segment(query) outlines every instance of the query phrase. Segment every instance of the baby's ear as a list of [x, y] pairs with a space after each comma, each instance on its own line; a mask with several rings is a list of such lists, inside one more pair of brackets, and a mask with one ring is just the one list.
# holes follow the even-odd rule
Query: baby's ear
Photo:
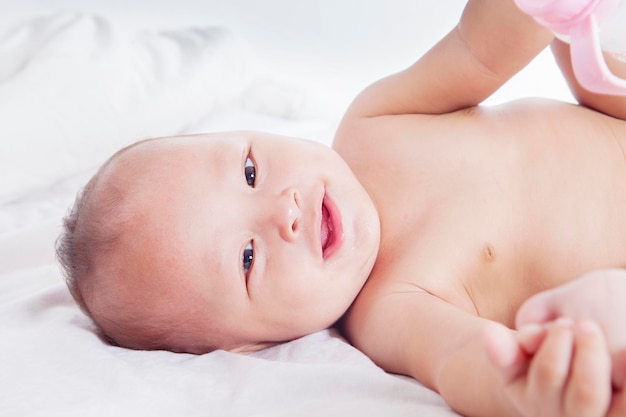
[[244, 354], [248, 354], [256, 352], [280, 344], [279, 342], [257, 342], [259, 343], [254, 343], [241, 346], [229, 349], [227, 350], [234, 353]]

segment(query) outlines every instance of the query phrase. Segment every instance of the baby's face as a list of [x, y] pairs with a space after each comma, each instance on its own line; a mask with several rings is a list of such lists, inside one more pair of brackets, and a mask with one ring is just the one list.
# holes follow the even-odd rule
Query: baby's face
[[155, 314], [180, 316], [188, 325], [184, 333], [194, 343], [212, 341], [227, 349], [252, 350], [267, 343], [285, 341], [328, 327], [342, 315], [357, 295], [368, 276], [376, 258], [379, 242], [379, 221], [373, 202], [344, 161], [331, 149], [318, 143], [252, 132], [236, 132], [160, 139], [132, 148], [110, 167], [109, 180], [120, 181], [132, 190], [131, 209], [139, 215], [124, 235], [119, 256], [133, 281], [124, 285], [135, 300], [142, 300]]

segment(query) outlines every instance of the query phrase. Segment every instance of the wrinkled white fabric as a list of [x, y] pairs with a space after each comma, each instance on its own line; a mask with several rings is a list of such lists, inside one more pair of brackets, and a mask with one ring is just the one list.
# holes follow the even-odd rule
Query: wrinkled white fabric
[[175, 134], [188, 124], [196, 121], [213, 109], [239, 97], [251, 80], [254, 72], [248, 49], [240, 39], [219, 28], [188, 28], [164, 31], [126, 31], [101, 17], [76, 13], [60, 13], [32, 19], [17, 25], [0, 38], [0, 162], [0, 203], [14, 199], [32, 190], [99, 164], [121, 147], [143, 138]]

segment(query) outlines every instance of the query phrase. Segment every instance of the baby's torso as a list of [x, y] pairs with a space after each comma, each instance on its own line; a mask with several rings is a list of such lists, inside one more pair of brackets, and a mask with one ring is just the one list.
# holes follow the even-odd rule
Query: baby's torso
[[525, 101], [491, 109], [472, 109], [445, 116], [389, 116], [363, 121], [363, 137], [355, 136], [337, 146], [375, 200], [381, 217], [382, 237], [380, 255], [364, 290], [376, 294], [412, 291], [427, 291], [473, 314], [512, 325], [517, 308], [527, 298], [538, 291], [558, 285], [594, 268], [626, 266], [626, 166], [623, 150], [626, 146], [626, 123], [575, 106], [543, 101]]

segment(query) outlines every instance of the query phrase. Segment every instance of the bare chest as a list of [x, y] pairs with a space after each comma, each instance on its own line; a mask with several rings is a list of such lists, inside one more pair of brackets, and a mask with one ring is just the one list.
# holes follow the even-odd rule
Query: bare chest
[[463, 139], [449, 137], [445, 131], [438, 130], [437, 140], [416, 140], [413, 149], [404, 148], [404, 157], [395, 161], [385, 181], [370, 181], [380, 206], [382, 233], [381, 254], [370, 279], [384, 292], [404, 291], [411, 287], [429, 292], [474, 314], [511, 325], [518, 306], [532, 294], [568, 281], [591, 269], [626, 266], [626, 173], [623, 154], [618, 143], [593, 131], [525, 126], [525, 130], [498, 129], [497, 125], [489, 129], [465, 129]]

